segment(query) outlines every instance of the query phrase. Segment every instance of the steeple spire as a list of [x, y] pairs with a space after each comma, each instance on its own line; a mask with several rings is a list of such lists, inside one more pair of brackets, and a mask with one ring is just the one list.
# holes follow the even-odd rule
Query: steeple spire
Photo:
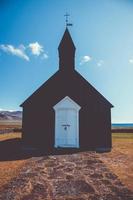
[[69, 71], [74, 70], [75, 64], [75, 49], [76, 49], [70, 34], [68, 29], [67, 26], [63, 36], [58, 48], [59, 54], [59, 69], [65, 71]]

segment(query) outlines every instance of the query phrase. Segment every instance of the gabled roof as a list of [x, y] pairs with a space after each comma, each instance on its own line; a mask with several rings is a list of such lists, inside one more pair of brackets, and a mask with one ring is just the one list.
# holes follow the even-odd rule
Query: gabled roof
[[111, 107], [115, 107], [100, 93], [97, 89], [96, 91], [96, 87], [95, 89], [82, 75], [81, 77], [81, 73], [80, 75], [76, 70], [76, 73], [79, 78], [79, 80], [80, 78], [85, 86], [86, 84], [86, 87], [90, 88], [94, 93], [94, 94], [100, 98], [101, 99], [107, 104]]
[[[59, 87], [61, 87], [62, 82], [60, 81], [65, 81], [61, 78], [65, 78], [67, 82], [69, 78], [70, 76], [72, 79], [72, 81], [77, 81], [83, 84], [84, 88], [86, 88], [86, 91], [91, 92], [91, 94], [102, 101], [103, 102], [110, 107], [113, 107], [113, 105], [102, 95], [85, 79], [75, 70], [74, 71], [74, 66], [70, 68], [69, 63], [70, 65], [74, 64], [74, 62], [70, 62], [66, 60], [72, 60], [70, 59], [67, 58], [72, 58], [73, 61], [74, 60], [74, 56], [73, 52], [75, 52], [75, 47], [70, 34], [67, 28], [66, 28], [65, 32], [61, 41], [58, 48], [62, 55], [62, 52], [65, 48], [65, 56], [67, 53], [71, 56], [65, 58], [64, 56], [64, 54], [62, 58], [59, 59], [64, 59], [63, 63], [62, 61], [63, 66], [61, 67], [67, 67], [69, 68], [65, 70], [61, 70], [61, 68], [50, 78], [40, 87], [29, 97], [20, 105], [22, 107], [29, 103], [30, 102], [34, 101], [34, 99], [39, 97], [39, 95], [43, 93], [45, 97], [46, 87], [48, 90], [50, 85], [50, 89], [56, 90], [55, 89], [55, 84], [59, 83]], [[69, 70], [72, 69], [73, 67], [73, 70]], [[67, 96], [67, 95], [68, 94], [64, 95]], [[86, 95], [88, 94], [83, 94]], [[67, 77], [68, 79], [66, 79]], [[74, 90], [73, 92], [75, 92]]]
[[44, 88], [48, 85], [50, 81], [54, 81], [55, 80], [56, 82], [57, 77], [59, 72], [58, 71], [54, 74], [45, 82], [33, 93], [19, 106], [22, 107], [30, 101], [32, 100], [30, 99], [33, 99], [39, 92], [43, 90], [43, 88]]
[[[40, 93], [44, 93], [45, 88], [48, 87], [49, 87], [49, 85], [53, 86], [53, 92], [54, 90], [54, 86], [56, 83], [61, 81], [61, 77], [63, 74], [62, 72], [58, 71], [43, 84], [30, 96], [20, 105], [22, 107], [26, 105], [28, 103], [35, 100], [33, 99], [38, 96]], [[110, 107], [113, 107], [113, 105], [100, 93], [83, 77], [75, 70], [74, 71], [72, 74], [74, 80], [75, 79], [74, 81], [79, 80], [77, 81], [81, 81], [79, 82], [83, 84], [82, 85], [88, 89], [88, 94], [91, 90], [91, 94], [92, 92], [96, 97], [96, 98], [100, 99], [106, 104]], [[61, 83], [60, 84], [61, 86]]]

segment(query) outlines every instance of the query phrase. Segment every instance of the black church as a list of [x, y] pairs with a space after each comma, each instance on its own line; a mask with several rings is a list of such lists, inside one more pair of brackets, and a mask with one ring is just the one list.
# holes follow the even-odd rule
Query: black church
[[112, 146], [111, 129], [111, 112], [112, 104], [103, 96], [88, 82], [75, 70], [75, 51], [76, 49], [68, 29], [67, 27], [58, 48], [59, 54], [59, 70], [38, 89], [28, 98], [20, 105], [23, 107], [22, 132], [22, 140], [25, 145], [32, 147], [40, 148], [47, 152], [52, 151], [56, 149], [69, 149], [69, 151], [74, 148], [80, 150], [96, 150], [110, 151]]

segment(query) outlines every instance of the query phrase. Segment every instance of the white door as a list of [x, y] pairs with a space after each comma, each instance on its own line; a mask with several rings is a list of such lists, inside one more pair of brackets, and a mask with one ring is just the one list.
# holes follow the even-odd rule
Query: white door
[[57, 106], [54, 107], [56, 111], [55, 114], [55, 147], [73, 147], [78, 148], [79, 146], [79, 109], [75, 103], [75, 101], [73, 104], [72, 100], [68, 99], [68, 97], [64, 99], [64, 103], [62, 100], [59, 105], [59, 102]]

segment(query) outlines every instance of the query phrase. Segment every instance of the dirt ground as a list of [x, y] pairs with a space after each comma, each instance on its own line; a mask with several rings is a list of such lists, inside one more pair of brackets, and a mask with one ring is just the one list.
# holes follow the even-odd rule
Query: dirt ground
[[68, 155], [40, 156], [33, 157], [28, 155], [21, 154], [19, 150], [20, 140], [21, 134], [16, 133], [9, 136], [9, 134], [2, 136], [0, 134], [0, 172], [1, 176], [0, 183], [0, 200], [6, 200], [10, 199], [15, 200], [37, 200], [41, 199], [46, 200], [94, 200], [129, 200], [133, 199], [132, 175], [133, 169], [132, 160], [133, 150], [132, 152], [133, 138], [121, 138], [113, 137], [113, 147], [112, 152], [108, 153], [99, 154], [92, 152], [85, 152]]
[[104, 163], [100, 160], [98, 155], [93, 152], [84, 152], [68, 155], [60, 155], [37, 157], [33, 157], [30, 161], [29, 159], [29, 164], [24, 167], [23, 168], [18, 177], [11, 181], [3, 190], [0, 195], [0, 200], [6, 200], [10, 199], [17, 200], [21, 199], [22, 200], [70, 200], [107, 200], [131, 200], [133, 196], [133, 193], [123, 184], [121, 182], [115, 174], [111, 173]]

